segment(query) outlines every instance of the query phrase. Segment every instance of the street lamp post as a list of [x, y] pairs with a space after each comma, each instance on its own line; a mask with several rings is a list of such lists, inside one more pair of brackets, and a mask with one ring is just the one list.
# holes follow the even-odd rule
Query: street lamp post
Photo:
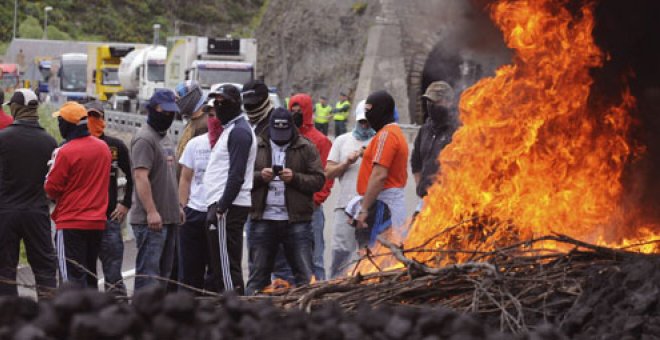
[[16, 37], [17, 21], [17, 14], [18, 0], [15, 0], [14, 3], [14, 11], [13, 30], [13, 39], [17, 38]]
[[50, 6], [46, 6], [44, 9], [45, 16], [44, 17], [44, 39], [48, 39], [47, 34], [47, 32], [48, 12], [52, 10], [54, 8]]
[[153, 43], [154, 45], [158, 45], [159, 41], [159, 32], [161, 27], [160, 24], [154, 24], [153, 27], [154, 32]]

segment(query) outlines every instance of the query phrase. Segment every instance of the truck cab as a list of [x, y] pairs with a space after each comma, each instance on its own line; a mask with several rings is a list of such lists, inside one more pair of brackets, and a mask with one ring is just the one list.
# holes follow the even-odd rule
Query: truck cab
[[256, 39], [211, 38], [194, 36], [168, 37], [168, 51], [166, 73], [166, 87], [173, 88], [185, 80], [194, 80], [200, 83], [204, 90], [208, 91], [213, 84], [222, 83], [244, 83], [254, 79], [256, 71], [257, 49]]
[[57, 61], [58, 63], [57, 76], [54, 83], [54, 87], [52, 96], [54, 103], [58, 106], [67, 101], [74, 101], [83, 102], [88, 99], [87, 90], [87, 54], [77, 53], [68, 53], [60, 56]]
[[135, 47], [120, 46], [122, 47], [116, 46], [103, 45], [97, 47], [95, 65], [92, 75], [94, 79], [94, 93], [97, 98], [102, 101], [106, 101], [114, 94], [122, 90], [119, 80], [118, 72], [121, 61], [121, 58], [125, 56], [132, 51]]
[[19, 65], [17, 64], [0, 64], [0, 87], [5, 91], [12, 91], [20, 86], [20, 82]]
[[254, 68], [252, 64], [244, 62], [220, 61], [197, 60], [193, 62], [188, 74], [188, 78], [197, 81], [205, 92], [207, 94], [213, 84], [222, 83], [233, 83], [244, 84], [254, 79]]

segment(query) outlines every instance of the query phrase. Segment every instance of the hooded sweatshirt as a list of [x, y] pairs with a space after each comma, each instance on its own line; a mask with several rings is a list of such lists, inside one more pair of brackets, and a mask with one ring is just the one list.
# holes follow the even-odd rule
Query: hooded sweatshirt
[[46, 177], [44, 188], [48, 196], [56, 201], [56, 206], [52, 216], [58, 230], [63, 229], [105, 230], [109, 197], [109, 188], [111, 164], [111, 153], [106, 143], [88, 134], [86, 122], [75, 125], [65, 122], [73, 126], [65, 136], [66, 142], [53, 153], [52, 165]]
[[[310, 96], [306, 94], [298, 94], [290, 98], [288, 110], [295, 105], [299, 105], [301, 107], [303, 114], [303, 124], [299, 130], [302, 135], [313, 142], [319, 152], [322, 165], [325, 170], [328, 157], [332, 144], [329, 139], [314, 127], [313, 116], [313, 111], [312, 100]], [[329, 197], [334, 181], [327, 179], [322, 189], [314, 194], [314, 202], [317, 206], [322, 204]]]

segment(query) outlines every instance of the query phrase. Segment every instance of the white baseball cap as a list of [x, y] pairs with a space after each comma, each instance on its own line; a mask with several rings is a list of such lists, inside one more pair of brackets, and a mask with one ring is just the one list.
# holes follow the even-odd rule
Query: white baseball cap
[[9, 105], [12, 103], [16, 103], [25, 106], [29, 106], [33, 105], [36, 106], [39, 104], [38, 99], [35, 93], [30, 89], [17, 89], [12, 96], [9, 101], [8, 101], [2, 105]]
[[361, 120], [366, 120], [365, 110], [366, 100], [361, 100], [357, 105], [355, 111], [356, 122], [358, 122]]

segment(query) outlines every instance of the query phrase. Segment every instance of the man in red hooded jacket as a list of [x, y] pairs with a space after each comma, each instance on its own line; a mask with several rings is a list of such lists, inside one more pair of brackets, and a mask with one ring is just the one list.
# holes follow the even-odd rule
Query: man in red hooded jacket
[[[313, 120], [313, 109], [312, 98], [307, 94], [296, 94], [289, 100], [289, 109], [292, 113], [294, 122], [300, 131], [301, 135], [313, 142], [319, 152], [323, 168], [325, 168], [329, 152], [332, 146], [331, 142], [325, 135], [315, 128]], [[323, 232], [325, 221], [322, 205], [330, 194], [333, 184], [333, 180], [326, 180], [324, 187], [318, 192], [314, 194], [315, 209], [313, 216], [312, 225], [314, 236], [314, 256], [313, 260], [314, 270], [314, 274], [317, 280], [326, 280], [323, 256], [325, 247]]]

